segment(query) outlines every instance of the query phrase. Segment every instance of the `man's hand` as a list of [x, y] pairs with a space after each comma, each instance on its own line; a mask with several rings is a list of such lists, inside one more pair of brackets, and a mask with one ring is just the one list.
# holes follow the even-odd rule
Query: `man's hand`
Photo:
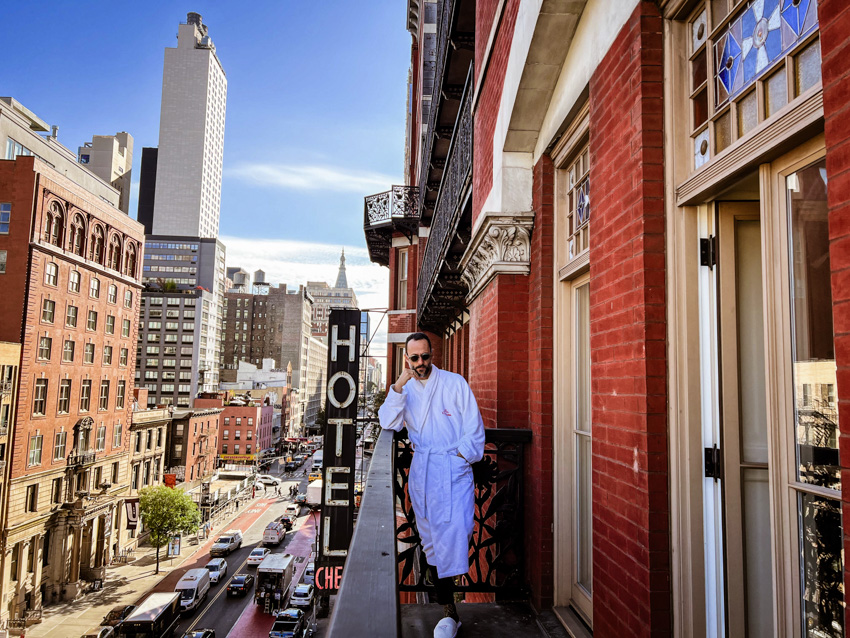
[[404, 386], [410, 379], [418, 378], [418, 375], [411, 368], [405, 367], [400, 375], [398, 379], [393, 386], [393, 388], [397, 393], [401, 393]]

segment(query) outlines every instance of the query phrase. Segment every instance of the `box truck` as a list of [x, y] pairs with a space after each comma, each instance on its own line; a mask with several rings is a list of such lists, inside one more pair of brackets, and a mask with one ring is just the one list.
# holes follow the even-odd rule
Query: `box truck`
[[290, 554], [275, 553], [267, 556], [258, 567], [257, 574], [257, 583], [255, 595], [255, 602], [259, 605], [263, 605], [265, 613], [271, 613], [274, 609], [284, 609], [294, 570], [294, 557]]

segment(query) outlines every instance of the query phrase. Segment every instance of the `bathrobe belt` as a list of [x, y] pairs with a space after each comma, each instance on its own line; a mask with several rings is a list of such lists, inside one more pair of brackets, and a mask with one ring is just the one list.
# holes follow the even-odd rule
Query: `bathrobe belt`
[[[451, 457], [458, 454], [457, 446], [446, 448], [430, 448], [422, 446], [414, 446], [415, 455], [422, 454], [425, 467], [425, 473], [423, 478], [426, 514], [426, 518], [431, 521], [435, 520], [431, 512], [432, 497], [436, 497], [437, 502], [444, 505], [445, 514], [443, 522], [447, 523], [451, 522], [452, 501], [452, 478]], [[433, 489], [429, 489], [428, 482], [428, 475], [431, 456], [436, 456], [440, 459], [439, 478], [440, 496], [438, 496]]]

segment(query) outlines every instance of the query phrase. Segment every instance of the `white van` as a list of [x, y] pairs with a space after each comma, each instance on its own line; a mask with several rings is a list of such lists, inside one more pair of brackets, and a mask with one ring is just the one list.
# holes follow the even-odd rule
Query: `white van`
[[312, 460], [312, 471], [321, 471], [323, 466], [323, 450], [319, 450], [314, 453]]
[[286, 531], [283, 525], [277, 521], [273, 521], [268, 524], [264, 531], [263, 538], [263, 544], [267, 546], [272, 545], [279, 545], [284, 540]]
[[175, 592], [180, 593], [180, 605], [182, 613], [188, 613], [194, 611], [206, 599], [210, 586], [210, 575], [208, 570], [204, 568], [195, 568], [187, 571], [180, 580], [175, 587]]

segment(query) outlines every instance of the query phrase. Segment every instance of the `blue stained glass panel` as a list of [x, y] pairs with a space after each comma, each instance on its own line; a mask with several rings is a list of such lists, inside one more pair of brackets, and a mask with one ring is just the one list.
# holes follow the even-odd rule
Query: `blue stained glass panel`
[[817, 2], [812, 0], [750, 0], [744, 7], [741, 12], [715, 40], [716, 70], [716, 106], [720, 106], [730, 98], [747, 89], [755, 80], [766, 72], [806, 35], [817, 27]]

